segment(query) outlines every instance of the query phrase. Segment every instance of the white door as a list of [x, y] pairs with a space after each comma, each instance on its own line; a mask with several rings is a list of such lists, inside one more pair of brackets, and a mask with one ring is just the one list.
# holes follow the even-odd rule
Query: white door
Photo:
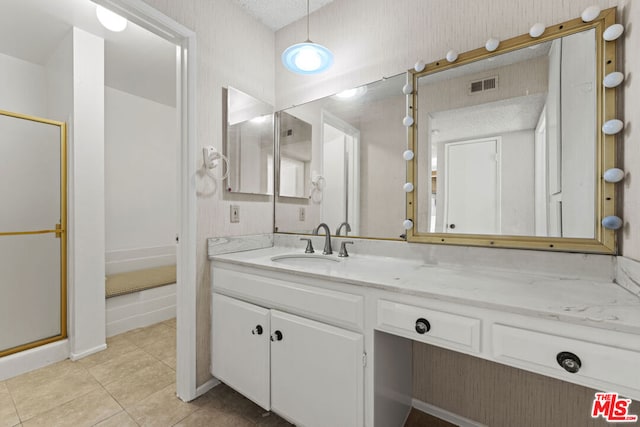
[[362, 335], [296, 316], [272, 310], [271, 315], [271, 325], [273, 341], [271, 345], [271, 400], [273, 410], [299, 425], [307, 427], [325, 427], [330, 426], [351, 427], [363, 425], [363, 339]]
[[219, 379], [265, 409], [270, 410], [269, 367], [270, 363], [269, 340], [269, 310], [255, 305], [214, 293], [212, 297], [212, 374]]
[[482, 234], [495, 234], [500, 233], [500, 169], [499, 165], [500, 143], [500, 137], [495, 137], [468, 141], [445, 144], [445, 216], [444, 232]]

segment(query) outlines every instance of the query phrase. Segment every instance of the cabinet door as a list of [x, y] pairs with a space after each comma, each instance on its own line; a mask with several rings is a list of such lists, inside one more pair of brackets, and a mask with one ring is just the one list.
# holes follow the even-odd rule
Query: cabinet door
[[363, 426], [363, 335], [277, 311], [271, 310], [271, 330], [272, 334], [271, 353], [271, 401], [273, 410], [301, 426], [310, 427], [338, 426], [342, 427]]
[[269, 345], [269, 310], [215, 293], [213, 293], [212, 300], [212, 374], [219, 379], [265, 409], [270, 410], [269, 366], [270, 362]]

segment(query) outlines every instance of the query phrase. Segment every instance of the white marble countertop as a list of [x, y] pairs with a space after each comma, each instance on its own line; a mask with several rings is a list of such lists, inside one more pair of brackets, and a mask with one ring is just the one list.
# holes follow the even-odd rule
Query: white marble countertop
[[592, 280], [568, 277], [556, 277], [504, 270], [450, 265], [431, 265], [415, 259], [407, 260], [389, 257], [353, 254], [347, 258], [337, 258], [336, 253], [330, 256], [341, 261], [337, 263], [321, 263], [303, 267], [287, 265], [271, 260], [273, 256], [285, 254], [303, 254], [301, 250], [276, 246], [270, 248], [210, 256], [210, 260], [215, 263], [226, 263], [262, 269], [357, 286], [362, 286], [437, 300], [459, 303], [471, 306], [497, 310], [630, 333], [640, 334], [640, 298], [617, 284], [599, 279]]

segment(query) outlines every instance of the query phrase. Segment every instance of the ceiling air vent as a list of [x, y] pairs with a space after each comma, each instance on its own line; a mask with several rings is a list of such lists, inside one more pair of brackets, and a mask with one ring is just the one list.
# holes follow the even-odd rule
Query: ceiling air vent
[[491, 77], [470, 82], [469, 87], [468, 85], [469, 94], [474, 94], [486, 91], [493, 90], [497, 89], [498, 81], [497, 75], [493, 77]]

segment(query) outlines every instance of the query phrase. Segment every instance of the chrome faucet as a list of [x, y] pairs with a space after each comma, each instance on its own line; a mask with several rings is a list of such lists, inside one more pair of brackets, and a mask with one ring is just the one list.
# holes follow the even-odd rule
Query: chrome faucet
[[351, 228], [348, 222], [343, 222], [336, 230], [336, 236], [340, 236], [341, 235], [341, 231], [344, 225], [345, 227], [346, 225], [346, 229], [345, 236], [346, 236], [348, 232], [351, 232]]
[[321, 223], [313, 230], [312, 234], [315, 235], [319, 235], [319, 232], [320, 228], [324, 228], [326, 237], [325, 240], [325, 244], [323, 252], [324, 255], [329, 255], [333, 253], [331, 243], [330, 230], [326, 223]]

